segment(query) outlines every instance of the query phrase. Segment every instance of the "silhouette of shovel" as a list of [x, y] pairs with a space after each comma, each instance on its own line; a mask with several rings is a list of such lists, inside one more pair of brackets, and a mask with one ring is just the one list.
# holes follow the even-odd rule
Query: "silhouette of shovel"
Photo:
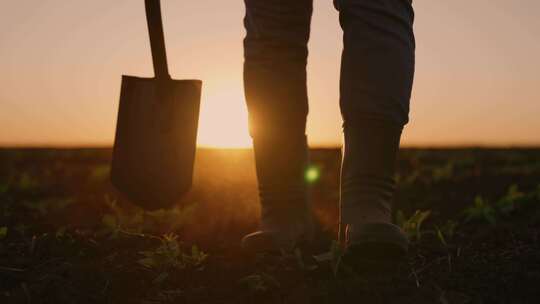
[[142, 78], [123, 75], [114, 149], [111, 168], [111, 180], [114, 186], [133, 203], [147, 210], [153, 210], [172, 207], [184, 193], [191, 189], [194, 163], [202, 82], [198, 80], [172, 80], [168, 71], [160, 4], [160, 0], [145, 0], [147, 19], [155, 74], [155, 78]]

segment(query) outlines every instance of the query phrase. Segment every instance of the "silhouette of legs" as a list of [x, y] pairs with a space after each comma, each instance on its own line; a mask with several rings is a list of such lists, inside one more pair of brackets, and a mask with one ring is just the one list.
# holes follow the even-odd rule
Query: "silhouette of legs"
[[415, 55], [415, 41], [412, 27], [414, 15], [410, 0], [335, 0], [335, 5], [340, 13], [340, 23], [342, 27], [344, 47], [342, 57], [340, 92], [340, 105], [343, 119], [344, 145], [341, 182], [341, 223], [347, 225], [347, 243], [390, 243], [402, 251], [406, 251], [407, 241], [398, 228], [390, 225], [394, 184], [395, 164], [402, 128], [408, 121], [409, 103], [413, 79]]
[[[340, 12], [340, 23], [344, 31], [340, 92], [340, 105], [342, 113], [345, 145], [343, 153], [341, 188], [342, 222], [348, 225], [348, 239], [350, 244], [360, 244], [373, 241], [394, 244], [406, 251], [406, 240], [397, 228], [391, 225], [391, 210], [395, 184], [394, 180], [395, 164], [402, 128], [407, 123], [414, 68], [413, 12], [410, 0], [336, 0], [335, 4]], [[243, 243], [260, 244], [275, 243], [276, 239], [291, 244], [306, 232], [311, 213], [303, 174], [308, 160], [305, 128], [308, 109], [306, 82], [307, 43], [309, 39], [312, 0], [245, 0], [246, 8], [245, 26], [247, 33], [244, 43], [245, 56], [244, 71], [244, 83], [250, 123], [250, 133], [253, 139], [262, 210], [262, 230], [245, 238]]]
[[311, 220], [311, 212], [304, 175], [308, 160], [308, 154], [305, 130], [308, 107], [306, 80], [307, 44], [309, 37], [312, 8], [312, 0], [245, 0], [246, 9], [245, 26], [247, 33], [244, 42], [245, 57], [244, 70], [244, 84], [249, 115], [250, 131], [253, 141], [261, 206], [261, 230], [245, 237], [243, 241], [244, 246], [254, 250], [273, 249], [280, 247], [292, 247], [301, 238], [308, 234]]

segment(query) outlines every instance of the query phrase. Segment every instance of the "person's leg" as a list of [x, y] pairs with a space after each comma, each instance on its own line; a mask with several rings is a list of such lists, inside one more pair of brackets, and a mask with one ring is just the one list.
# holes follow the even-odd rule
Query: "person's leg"
[[307, 45], [309, 36], [312, 7], [312, 0], [245, 0], [246, 14], [244, 21], [247, 34], [244, 41], [244, 77], [245, 95], [248, 109], [250, 134], [253, 140], [261, 207], [261, 230], [243, 238], [243, 246], [257, 251], [292, 246], [307, 232], [311, 214], [304, 173], [308, 160], [307, 142], [305, 134], [305, 130], [308, 107], [306, 79]]
[[392, 202], [395, 185], [394, 177], [396, 156], [398, 152], [402, 128], [408, 121], [409, 103], [413, 80], [415, 56], [415, 43], [413, 31], [414, 14], [410, 0], [336, 0], [335, 3], [340, 13], [340, 22], [344, 33], [340, 89], [340, 105], [343, 119], [344, 145], [341, 184], [341, 223], [347, 225], [347, 242], [349, 247], [370, 244], [378, 244], [382, 248], [393, 248], [402, 253], [407, 250], [407, 241], [399, 228], [391, 224]]

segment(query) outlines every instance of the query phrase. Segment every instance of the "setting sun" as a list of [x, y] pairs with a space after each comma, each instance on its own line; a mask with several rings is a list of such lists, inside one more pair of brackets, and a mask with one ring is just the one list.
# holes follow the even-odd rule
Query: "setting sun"
[[201, 106], [198, 137], [198, 146], [207, 147], [230, 148], [246, 148], [251, 147], [252, 143], [248, 131], [248, 125], [247, 112], [242, 91], [230, 89], [223, 87], [208, 93], [203, 91]]
[[299, 303], [540, 303], [540, 132], [540, 0], [333, 0], [166, 1], [162, 0], [5, 0], [0, 9], [0, 259], [0, 304], [21, 303]]

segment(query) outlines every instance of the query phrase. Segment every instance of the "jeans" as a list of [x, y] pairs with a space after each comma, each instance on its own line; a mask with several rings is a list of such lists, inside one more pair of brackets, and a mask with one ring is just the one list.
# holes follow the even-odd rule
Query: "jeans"
[[[340, 86], [340, 106], [345, 136], [344, 160], [342, 170], [342, 206], [351, 210], [349, 222], [358, 217], [354, 213], [377, 212], [370, 209], [382, 210], [382, 217], [388, 217], [393, 189], [393, 164], [397, 151], [402, 128], [408, 121], [409, 106], [413, 80], [415, 60], [415, 40], [413, 32], [414, 15], [411, 0], [335, 0], [334, 5], [339, 11], [339, 19], [343, 32], [343, 45]], [[306, 81], [306, 69], [311, 17], [313, 8], [312, 0], [245, 0], [246, 12], [244, 22], [247, 33], [244, 42], [244, 77], [245, 93], [249, 116], [250, 135], [254, 138], [288, 138], [292, 141], [302, 137], [305, 133], [308, 104]], [[375, 201], [380, 200], [379, 207], [357, 211], [351, 211], [358, 205], [370, 205], [358, 197]]]

